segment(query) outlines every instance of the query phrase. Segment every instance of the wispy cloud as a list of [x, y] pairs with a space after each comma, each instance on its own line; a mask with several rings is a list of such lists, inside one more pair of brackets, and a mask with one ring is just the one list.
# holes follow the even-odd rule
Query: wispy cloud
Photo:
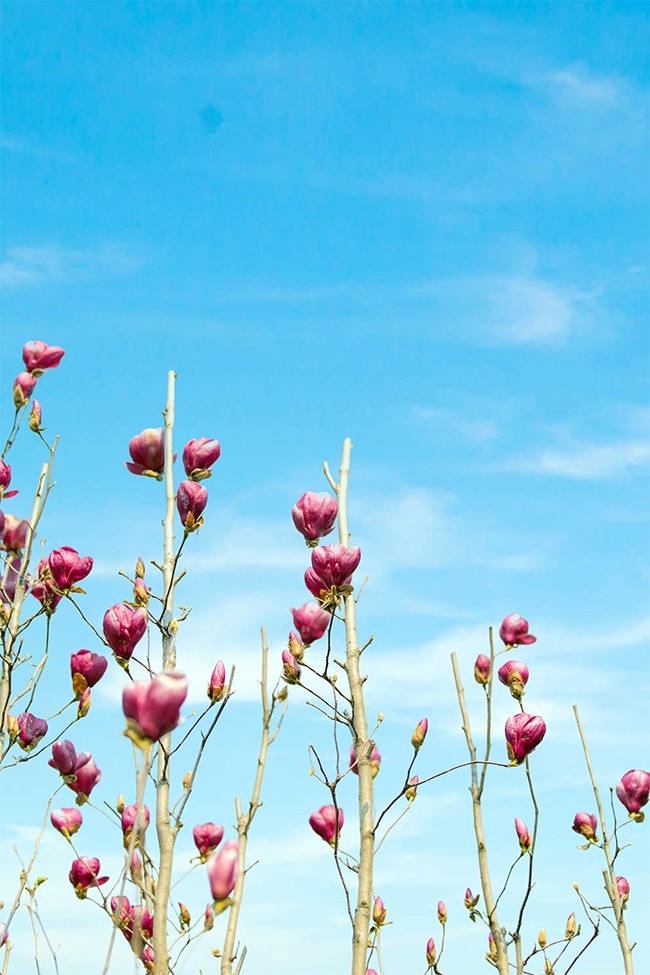
[[585, 296], [570, 291], [537, 277], [530, 276], [493, 278], [486, 282], [485, 298], [489, 311], [488, 329], [490, 337], [498, 342], [516, 345], [561, 345], [579, 326], [578, 303]]
[[5, 286], [29, 286], [55, 282], [77, 281], [100, 276], [121, 276], [133, 273], [146, 263], [146, 258], [124, 245], [106, 243], [87, 249], [76, 249], [56, 244], [40, 246], [19, 246], [7, 249], [5, 258], [0, 265], [0, 282]]
[[575, 444], [560, 450], [548, 449], [514, 458], [506, 464], [506, 469], [523, 473], [553, 476], [572, 479], [593, 480], [605, 480], [620, 477], [637, 469], [646, 467], [650, 461], [650, 442], [643, 440], [622, 440], [601, 444]]
[[530, 81], [533, 86], [544, 89], [556, 100], [567, 106], [576, 107], [587, 110], [599, 110], [617, 107], [627, 92], [627, 86], [624, 80], [615, 76], [598, 75], [583, 63], [568, 66], [561, 69], [552, 70], [535, 75]]
[[30, 140], [20, 137], [8, 135], [3, 135], [0, 139], [0, 148], [7, 152], [12, 152], [20, 155], [38, 159], [48, 160], [59, 163], [70, 163], [74, 162], [76, 157], [71, 153], [56, 148], [51, 146], [42, 145]]

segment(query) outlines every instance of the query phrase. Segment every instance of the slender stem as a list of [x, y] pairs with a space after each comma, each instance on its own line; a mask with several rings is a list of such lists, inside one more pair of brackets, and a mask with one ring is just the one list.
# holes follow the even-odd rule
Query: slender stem
[[493, 936], [497, 952], [496, 967], [501, 975], [509, 975], [509, 965], [504, 935], [498, 920], [491, 882], [482, 816], [481, 801], [478, 773], [476, 765], [476, 747], [473, 742], [468, 714], [456, 654], [452, 653], [451, 658], [459, 705], [463, 722], [463, 729], [472, 764], [471, 769], [471, 790], [474, 828], [477, 845], [479, 869], [488, 922]]
[[616, 922], [616, 931], [624, 962], [625, 970], [625, 975], [633, 975], [633, 969], [631, 948], [628, 942], [623, 910], [623, 905], [618, 889], [613, 861], [607, 836], [607, 827], [602, 802], [591, 762], [587, 744], [579, 716], [578, 707], [574, 705], [573, 710], [585, 757], [587, 767], [598, 810], [602, 833], [602, 845], [607, 865], [607, 870], [603, 872], [606, 890], [612, 905]]

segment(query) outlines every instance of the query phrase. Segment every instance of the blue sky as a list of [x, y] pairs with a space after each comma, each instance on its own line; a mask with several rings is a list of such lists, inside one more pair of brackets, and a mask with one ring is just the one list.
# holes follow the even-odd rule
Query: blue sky
[[[2, 376], [5, 390], [18, 370], [22, 343], [35, 337], [67, 348], [61, 368], [38, 383], [48, 432], [61, 432], [54, 491], [42, 533], [50, 546], [70, 544], [97, 557], [86, 605], [97, 620], [108, 605], [128, 596], [115, 572], [159, 553], [160, 490], [124, 470], [130, 436], [159, 422], [168, 368], [178, 372], [178, 444], [191, 436], [217, 436], [224, 447], [210, 491], [206, 525], [188, 548], [186, 601], [195, 608], [181, 636], [180, 664], [192, 677], [194, 703], [217, 657], [237, 663], [239, 690], [211, 759], [214, 777], [193, 800], [192, 821], [232, 821], [232, 798], [254, 774], [259, 624], [265, 623], [278, 657], [290, 620], [286, 609], [304, 601], [301, 577], [308, 558], [287, 514], [303, 490], [323, 490], [322, 460], [336, 467], [343, 436], [354, 439], [351, 527], [369, 579], [360, 606], [361, 635], [375, 634], [367, 684], [371, 711], [381, 711], [379, 803], [398, 789], [412, 726], [427, 713], [433, 728], [418, 769], [422, 776], [464, 758], [448, 654], [459, 652], [477, 709], [470, 670], [488, 627], [513, 610], [526, 616], [540, 641], [525, 654], [532, 673], [526, 704], [547, 718], [550, 732], [535, 756], [546, 817], [541, 833], [545, 859], [531, 912], [531, 939], [542, 925], [559, 930], [575, 904], [575, 878], [598, 900], [600, 865], [575, 849], [572, 814], [592, 807], [570, 708], [579, 702], [604, 788], [629, 768], [648, 767], [647, 694], [650, 407], [648, 396], [648, 14], [639, 3], [253, 4], [52, 3], [4, 5], [2, 56]], [[268, 957], [283, 957], [283, 974], [344, 972], [348, 938], [332, 865], [305, 820], [327, 797], [308, 776], [307, 742], [327, 747], [327, 731], [292, 692], [292, 707], [274, 753], [251, 853], [261, 861], [242, 923], [250, 975], [274, 971]], [[484, 950], [484, 934], [468, 924], [461, 901], [467, 884], [478, 889], [465, 780], [457, 775], [423, 795], [383, 848], [376, 884], [396, 923], [384, 935], [386, 972], [420, 971], [440, 896], [449, 903], [449, 970], [469, 974]], [[66, 972], [84, 972], [83, 949], [107, 932], [67, 887], [68, 852], [54, 835], [43, 846], [43, 917], [61, 939]], [[128, 788], [114, 672], [74, 742], [97, 753], [107, 799]], [[513, 816], [529, 816], [522, 780], [495, 776], [489, 838], [499, 865], [510, 862]], [[56, 618], [50, 695], [67, 693], [67, 654], [92, 642], [66, 608]], [[5, 509], [24, 514], [41, 453], [27, 437], [10, 456], [21, 495]], [[37, 821], [4, 808], [5, 856], [28, 839]], [[88, 844], [116, 871], [118, 857], [99, 816], [87, 823]], [[587, 975], [612, 975], [617, 955], [604, 934], [585, 967]], [[639, 892], [650, 879], [641, 869], [647, 823], [622, 871]], [[650, 955], [639, 898], [633, 896], [628, 917], [639, 960]], [[20, 770], [26, 795], [37, 795], [39, 762]], [[28, 928], [14, 956], [32, 966]], [[200, 911], [207, 891], [188, 888], [187, 902]], [[499, 719], [512, 711], [504, 691]]]

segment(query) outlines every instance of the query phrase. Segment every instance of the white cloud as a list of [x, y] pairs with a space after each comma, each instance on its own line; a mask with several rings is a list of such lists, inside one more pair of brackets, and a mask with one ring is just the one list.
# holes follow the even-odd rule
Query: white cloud
[[562, 343], [573, 329], [576, 323], [574, 302], [567, 292], [541, 279], [532, 277], [509, 277], [488, 283], [486, 294], [490, 308], [489, 322], [495, 338], [509, 344], [554, 345]]
[[506, 465], [506, 470], [574, 479], [593, 480], [602, 480], [620, 477], [635, 469], [646, 466], [650, 460], [650, 443], [643, 440], [622, 440], [603, 444], [579, 444], [559, 450], [548, 449], [512, 460]]
[[140, 268], [146, 261], [143, 257], [135, 254], [126, 246], [108, 243], [84, 250], [71, 248], [56, 244], [40, 246], [17, 246], [7, 250], [5, 259], [0, 265], [0, 283], [6, 286], [25, 286], [51, 282], [83, 280], [100, 276], [120, 276], [132, 273]]
[[625, 92], [626, 85], [622, 79], [612, 76], [598, 76], [585, 65], [580, 64], [544, 73], [535, 77], [533, 84], [546, 90], [557, 100], [564, 104], [588, 110], [595, 109], [609, 109], [618, 105]]

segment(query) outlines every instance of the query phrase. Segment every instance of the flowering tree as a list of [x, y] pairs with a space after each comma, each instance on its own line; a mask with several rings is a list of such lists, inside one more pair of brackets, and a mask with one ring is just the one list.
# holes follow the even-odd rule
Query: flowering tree
[[[105, 915], [111, 931], [101, 973], [110, 971], [115, 937], [120, 931], [144, 969], [157, 975], [182, 972], [182, 956], [190, 944], [212, 932], [221, 914], [220, 947], [214, 949], [222, 975], [242, 972], [247, 952], [237, 942], [238, 921], [244, 905], [249, 831], [258, 811], [269, 748], [280, 731], [290, 689], [305, 696], [332, 728], [333, 757], [310, 745], [311, 772], [325, 800], [308, 820], [313, 832], [332, 848], [333, 867], [342, 887], [341, 908], [349, 924], [351, 975], [383, 975], [382, 937], [390, 919], [387, 894], [375, 889], [375, 856], [424, 789], [443, 776], [468, 774], [480, 891], [464, 890], [468, 920], [486, 925], [486, 962], [500, 973], [566, 973], [575, 969], [605, 924], [617, 938], [625, 974], [633, 973], [633, 948], [624, 922], [631, 885], [618, 871], [623, 826], [642, 823], [650, 789], [650, 772], [631, 770], [622, 775], [615, 794], [629, 815], [621, 824], [614, 802], [607, 819], [577, 707], [573, 709], [597, 812], [576, 812], [572, 829], [586, 841], [582, 849], [602, 852], [605, 906], [594, 903], [595, 895], [576, 888], [577, 903], [561, 935], [550, 938], [528, 918], [539, 845], [540, 810], [534, 786], [534, 751], [552, 731], [542, 716], [528, 713], [523, 703], [532, 668], [509, 654], [537, 643], [526, 620], [512, 612], [500, 624], [498, 652], [489, 629], [489, 652], [478, 655], [472, 672], [485, 697], [484, 747], [477, 745], [462, 682], [468, 663], [450, 655], [468, 761], [448, 768], [443, 761], [422, 769], [430, 721], [421, 717], [411, 735], [411, 756], [388, 800], [379, 804], [375, 784], [383, 763], [377, 741], [383, 715], [374, 724], [368, 719], [366, 655], [373, 641], [358, 636], [360, 547], [350, 545], [348, 501], [352, 443], [345, 439], [337, 481], [325, 463], [323, 473], [332, 493], [304, 492], [292, 509], [293, 522], [311, 554], [303, 579], [312, 599], [292, 610], [294, 627], [277, 663], [283, 677], [269, 690], [267, 636], [262, 628], [261, 735], [249, 803], [236, 796], [234, 834], [216, 822], [194, 823], [195, 864], [212, 899], [199, 914], [173, 899], [176, 841], [215, 729], [236, 688], [235, 671], [218, 660], [206, 681], [205, 707], [180, 725], [188, 692], [180, 634], [188, 612], [175, 599], [186, 574], [181, 566], [186, 547], [203, 525], [209, 496], [205, 484], [221, 454], [220, 442], [212, 438], [190, 439], [181, 451], [185, 477], [177, 484], [174, 475], [175, 375], [169, 373], [163, 428], [148, 428], [130, 440], [128, 472], [162, 487], [162, 558], [150, 560], [157, 578], [136, 554], [128, 596], [105, 610], [101, 623], [92, 621], [82, 602], [95, 562], [67, 544], [35, 560], [36, 536], [51, 488], [57, 442], [45, 440], [41, 405], [32, 398], [39, 378], [62, 362], [64, 350], [32, 341], [23, 350], [24, 370], [14, 380], [15, 413], [0, 463], [0, 491], [6, 501], [16, 496], [7, 455], [25, 425], [41, 440], [46, 452], [28, 519], [0, 512], [2, 551], [2, 682], [0, 690], [0, 772], [20, 778], [22, 765], [44, 754], [61, 781], [48, 800], [44, 789], [45, 818], [29, 863], [22, 869], [0, 936], [4, 951], [3, 973], [10, 971], [12, 922], [22, 905], [36, 919], [39, 881], [31, 876], [47, 821], [71, 846], [70, 884], [79, 900], [93, 902]], [[105, 874], [98, 857], [80, 853], [85, 806], [97, 811], [90, 798], [102, 778], [92, 753], [78, 750], [66, 733], [89, 714], [92, 690], [110, 668], [121, 675], [124, 736], [132, 745], [133, 769], [124, 773], [124, 789], [134, 801], [103, 802], [124, 853], [118, 877]], [[72, 697], [44, 719], [39, 712], [39, 688], [47, 669], [51, 631], [64, 604], [78, 614], [93, 641], [114, 659], [84, 647], [70, 654]], [[487, 785], [498, 775], [516, 777], [517, 805], [528, 804], [527, 821], [515, 816], [516, 855], [508, 867], [490, 862], [483, 806]], [[449, 911], [441, 899], [435, 912], [442, 931], [438, 946], [429, 932], [422, 932], [422, 958], [427, 970], [442, 975]], [[515, 701], [497, 753], [492, 702], [500, 683]], [[45, 651], [36, 663], [25, 650], [25, 633], [41, 626]], [[505, 892], [516, 886], [517, 907], [507, 920], [501, 909]], [[76, 805], [51, 808], [60, 789], [73, 791]], [[342, 790], [354, 783], [355, 808], [343, 810]], [[320, 543], [337, 528], [339, 542]], [[149, 839], [153, 819], [156, 841]]]

